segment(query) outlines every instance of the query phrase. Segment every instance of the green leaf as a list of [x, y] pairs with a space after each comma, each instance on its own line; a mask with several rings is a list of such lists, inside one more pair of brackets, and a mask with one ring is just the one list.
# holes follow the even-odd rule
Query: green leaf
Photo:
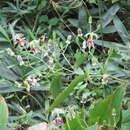
[[121, 50], [128, 50], [130, 49], [120, 43], [113, 42], [107, 41], [98, 40], [94, 40], [96, 45], [97, 45], [108, 48], [115, 47], [119, 48]]
[[130, 128], [130, 109], [126, 110], [125, 109], [122, 113], [122, 123], [121, 130], [129, 130]]
[[28, 28], [26, 26], [26, 31], [28, 36], [29, 36], [34, 40], [36, 40], [35, 34]]
[[17, 66], [16, 67], [17, 61], [14, 57], [9, 56], [5, 54], [2, 54], [0, 60], [1, 60], [0, 69], [0, 77], [13, 81], [19, 80], [23, 73], [22, 73], [21, 69]]
[[19, 87], [15, 87], [14, 84], [6, 80], [7, 81], [0, 81], [0, 94], [7, 94], [8, 93], [20, 91], [24, 89], [24, 87], [22, 87], [22, 86], [18, 88]]
[[57, 24], [59, 20], [58, 18], [51, 18], [53, 19], [49, 20], [49, 25], [53, 26]]
[[42, 71], [46, 71], [47, 70], [47, 66], [45, 65], [39, 65], [41, 66], [37, 66], [33, 69], [28, 72], [26, 72], [25, 77], [26, 77], [35, 73]]
[[10, 41], [9, 37], [5, 30], [1, 25], [0, 28], [0, 33], [9, 41]]
[[112, 3], [114, 3], [120, 0], [112, 0]]
[[102, 27], [104, 28], [106, 26], [112, 21], [113, 17], [118, 11], [120, 9], [119, 5], [113, 5], [107, 12], [103, 17]]
[[115, 33], [117, 31], [114, 25], [109, 25], [111, 26], [108, 26], [104, 28], [103, 29], [98, 31], [100, 33], [108, 34], [111, 33]]
[[82, 52], [77, 52], [75, 55], [76, 60], [74, 66], [76, 68], [80, 67], [81, 64], [85, 61], [87, 53], [86, 55], [81, 53]]
[[63, 34], [62, 30], [57, 30], [55, 31], [60, 38], [65, 42], [66, 40], [65, 36]]
[[14, 43], [15, 41], [15, 34], [16, 36], [13, 24], [9, 24], [9, 30], [11, 34], [13, 41]]
[[10, 71], [12, 70], [7, 68], [7, 67], [1, 65], [0, 68], [0, 77], [13, 81], [15, 81], [19, 79], [19, 77], [12, 71]]
[[70, 18], [72, 19], [68, 19], [69, 23], [73, 26], [78, 28], [78, 20], [76, 19], [74, 19]]
[[128, 32], [125, 27], [121, 21], [118, 17], [119, 16], [115, 16], [113, 20], [115, 26], [117, 31], [124, 43], [128, 46], [130, 45], [130, 34], [129, 36]]
[[0, 37], [0, 41], [1, 43], [3, 42], [7, 42], [9, 41], [5, 38], [4, 37]]
[[47, 5], [47, 1], [45, 0], [44, 1], [40, 1], [40, 5], [39, 3], [38, 9], [40, 10], [46, 6]]
[[86, 130], [87, 127], [85, 121], [84, 116], [84, 112], [80, 111], [82, 112], [76, 113], [76, 116], [74, 118], [70, 119], [71, 118], [67, 119], [66, 120], [66, 124], [65, 122], [64, 129], [62, 130]]
[[130, 0], [128, 0], [127, 3], [127, 5], [130, 5]]
[[87, 9], [85, 7], [81, 7], [80, 9], [79, 7], [79, 12], [78, 16], [79, 14], [78, 18], [79, 16], [78, 21], [79, 19], [78, 23], [80, 28], [83, 29], [88, 29], [88, 16]]
[[[97, 122], [97, 123], [102, 125], [104, 122], [105, 120], [105, 123], [112, 126], [119, 121], [120, 115], [121, 105], [122, 99], [124, 95], [125, 89], [121, 87], [118, 88], [109, 96], [103, 100], [97, 103], [93, 109], [91, 110], [90, 115], [89, 123], [93, 125]], [[111, 115], [113, 114], [114, 111], [115, 116]]]
[[87, 130], [98, 130], [99, 126], [97, 125], [93, 125], [89, 127], [88, 126]]
[[73, 118], [75, 119], [68, 120], [65, 126], [64, 130], [85, 130], [85, 128], [83, 128], [80, 121], [81, 121], [81, 120], [77, 118]]
[[3, 97], [1, 95], [0, 98], [0, 130], [6, 130], [7, 125], [8, 121], [8, 108], [6, 103]]
[[42, 15], [39, 20], [41, 22], [48, 22], [48, 16], [46, 15]]
[[86, 77], [86, 75], [81, 75], [79, 76], [72, 81], [69, 86], [70, 87], [68, 87], [59, 94], [56, 98], [53, 103], [50, 107], [48, 111], [50, 112], [51, 111], [56, 107], [58, 107], [60, 104], [61, 103], [65, 100], [65, 97], [66, 99], [69, 95], [74, 89], [77, 85], [79, 83], [83, 81]]
[[53, 75], [52, 78], [51, 87], [51, 91], [53, 98], [56, 98], [59, 93], [60, 93], [61, 89], [62, 85], [63, 86], [61, 81], [62, 75], [55, 74], [57, 75]]

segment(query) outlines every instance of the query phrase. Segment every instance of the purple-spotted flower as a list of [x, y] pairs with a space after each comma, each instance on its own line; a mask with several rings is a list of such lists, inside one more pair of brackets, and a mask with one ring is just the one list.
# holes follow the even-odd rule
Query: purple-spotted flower
[[26, 40], [22, 39], [16, 41], [19, 46], [25, 46], [27, 42]]
[[21, 46], [25, 46], [27, 44], [27, 40], [26, 39], [22, 33], [19, 33], [15, 35], [15, 44]]
[[89, 49], [92, 47], [94, 48], [94, 40], [87, 40], [87, 45]]
[[35, 47], [31, 48], [31, 51], [34, 53], [38, 53], [39, 52], [39, 48], [38, 47]]
[[58, 117], [54, 120], [54, 124], [57, 126], [62, 126], [64, 123], [64, 121], [62, 117]]
[[38, 53], [39, 51], [39, 47], [38, 46], [39, 40], [34, 40], [30, 42], [29, 45], [30, 48], [33, 53]]
[[40, 44], [45, 44], [47, 42], [45, 40], [47, 36], [45, 35], [47, 34], [45, 34], [41, 36], [40, 39]]
[[94, 39], [98, 39], [98, 37], [96, 33], [92, 32], [91, 33], [87, 33], [85, 36], [85, 37], [87, 40], [87, 46], [89, 49], [90, 50], [92, 46], [94, 49]]

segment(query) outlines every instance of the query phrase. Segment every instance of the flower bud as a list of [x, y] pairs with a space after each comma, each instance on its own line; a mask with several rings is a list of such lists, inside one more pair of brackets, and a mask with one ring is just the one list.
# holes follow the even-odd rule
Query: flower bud
[[82, 48], [85, 49], [87, 48], [86, 41], [83, 41], [83, 45]]
[[9, 56], [14, 56], [16, 54], [11, 50], [13, 49], [7, 48], [6, 51]]
[[16, 58], [19, 63], [19, 65], [23, 65], [24, 63], [24, 62], [21, 56], [19, 55], [17, 55]]
[[77, 31], [78, 32], [78, 36], [81, 37], [83, 36], [82, 31], [79, 27]]
[[66, 43], [69, 44], [71, 43], [72, 37], [71, 35], [68, 35]]

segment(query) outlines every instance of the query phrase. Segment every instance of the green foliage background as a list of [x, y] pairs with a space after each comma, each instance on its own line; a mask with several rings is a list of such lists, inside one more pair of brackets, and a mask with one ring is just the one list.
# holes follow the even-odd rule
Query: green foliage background
[[[50, 115], [54, 108], [59, 107], [69, 113], [72, 111], [67, 109], [72, 106], [77, 106], [74, 111], [75, 115], [72, 119], [68, 116], [64, 115], [65, 121], [61, 129], [68, 130], [83, 130], [87, 129], [94, 130], [100, 129], [107, 130], [130, 130], [130, 100], [129, 96], [130, 92], [129, 86], [130, 86], [130, 24], [130, 4], [129, 0], [1, 0], [0, 3], [0, 93], [5, 99], [7, 103], [9, 111], [9, 117], [7, 107], [5, 112], [6, 122], [4, 126], [7, 126], [7, 130], [13, 128], [17, 130], [27, 129], [28, 127], [41, 122], [45, 122], [50, 123], [52, 120]], [[36, 54], [32, 54], [29, 47], [25, 48], [14, 45], [15, 37], [19, 33], [23, 33], [28, 42], [39, 39], [42, 35], [46, 36], [46, 45], [37, 45], [44, 52]], [[92, 32], [98, 36], [98, 39], [94, 39], [94, 46], [91, 50], [82, 48], [83, 41], [86, 41], [84, 35]], [[40, 80], [40, 87], [35, 87], [29, 86], [24, 82], [31, 74], [35, 74]], [[16, 59], [16, 55], [21, 55], [26, 63], [22, 66], [19, 65]], [[14, 52], [15, 56], [9, 56], [6, 51], [7, 48], [11, 48]], [[6, 104], [0, 101], [0, 116]], [[50, 50], [48, 58], [42, 56], [49, 48]], [[77, 30], [81, 28], [83, 36], [78, 36]], [[66, 42], [69, 35], [72, 36], [71, 42], [67, 44]], [[54, 61], [52, 66], [53, 70], [49, 65], [49, 58]], [[6, 124], [8, 119], [8, 126]]]

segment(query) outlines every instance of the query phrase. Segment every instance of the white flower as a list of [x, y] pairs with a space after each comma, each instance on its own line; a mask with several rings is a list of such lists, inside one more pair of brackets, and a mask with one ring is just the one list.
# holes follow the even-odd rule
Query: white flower
[[82, 95], [82, 98], [81, 103], [85, 104], [87, 100], [87, 95]]
[[48, 52], [47, 51], [44, 53], [44, 57], [47, 56], [48, 56]]
[[66, 112], [64, 110], [59, 108], [55, 108], [52, 112], [51, 116], [54, 117], [55, 115], [64, 114]]
[[107, 84], [108, 82], [109, 75], [108, 74], [104, 74], [102, 78], [102, 84]]
[[83, 44], [82, 48], [85, 49], [87, 48], [86, 41], [82, 41], [84, 42], [81, 44]]
[[27, 43], [26, 38], [25, 39], [24, 34], [20, 33], [19, 33], [15, 35], [14, 40], [14, 45], [18, 45], [23, 46]]
[[19, 88], [22, 87], [22, 84], [16, 81], [14, 82], [15, 84], [15, 86]]
[[16, 54], [11, 50], [13, 49], [7, 48], [6, 50], [8, 55], [10, 56], [14, 56]]
[[72, 43], [70, 41], [66, 41], [67, 45], [68, 44]]
[[89, 37], [92, 41], [95, 37], [95, 39], [98, 39], [98, 35], [96, 33], [92, 32], [85, 34], [85, 38], [88, 39]]
[[23, 65], [24, 63], [24, 62], [21, 56], [19, 55], [17, 55], [16, 58], [20, 65]]
[[70, 44], [72, 39], [72, 36], [70, 35], [68, 35], [66, 42], [68, 44]]
[[47, 62], [50, 64], [53, 64], [54, 63], [53, 59], [51, 59]]
[[23, 38], [24, 40], [24, 34], [20, 33], [19, 33], [15, 35], [15, 40], [19, 40]]
[[32, 74], [32, 76], [27, 77], [26, 81], [31, 85], [34, 86], [40, 86], [40, 84], [38, 82], [39, 79], [35, 78]]
[[55, 69], [54, 68], [54, 61], [51, 57], [51, 59], [49, 59], [48, 64], [48, 68], [51, 70]]

